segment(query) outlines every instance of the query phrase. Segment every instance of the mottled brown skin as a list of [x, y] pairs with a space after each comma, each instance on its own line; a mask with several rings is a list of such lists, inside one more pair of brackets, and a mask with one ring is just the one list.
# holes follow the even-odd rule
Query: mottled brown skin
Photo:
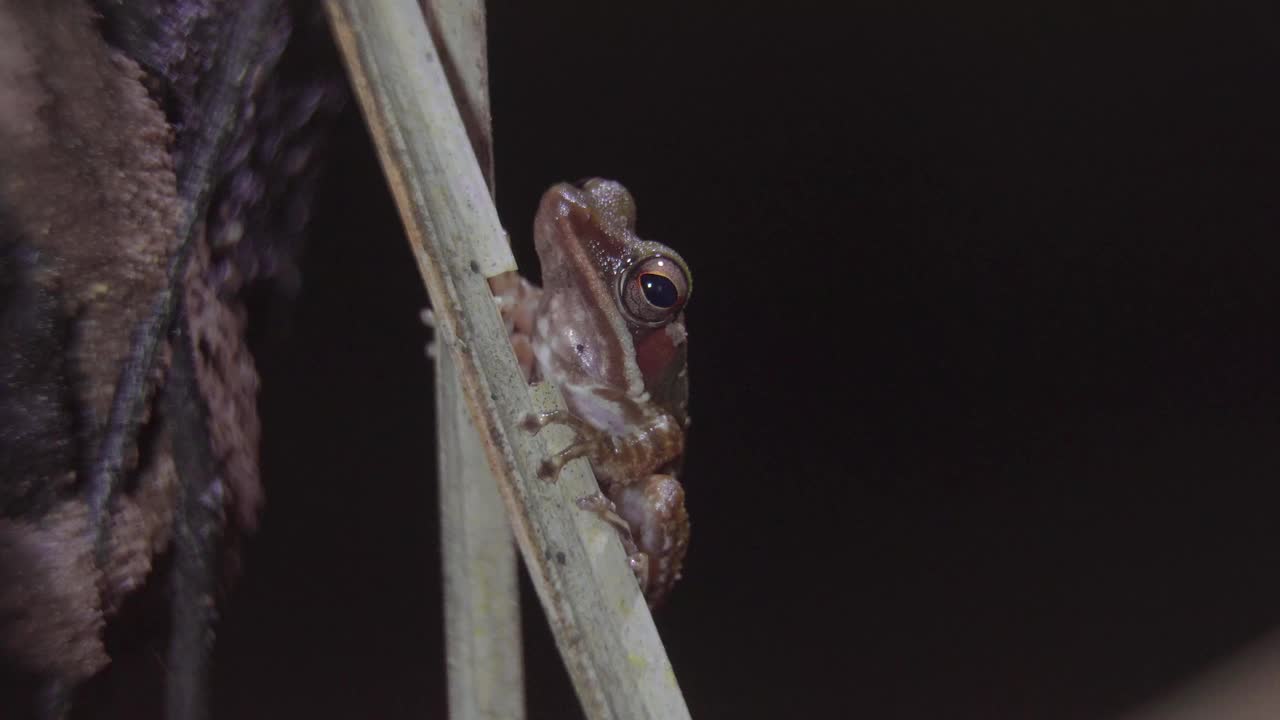
[[530, 380], [545, 379], [557, 385], [565, 399], [567, 411], [529, 419], [525, 426], [532, 431], [555, 422], [575, 431], [575, 442], [543, 463], [540, 475], [553, 480], [566, 462], [587, 456], [605, 495], [582, 499], [580, 505], [598, 512], [618, 528], [649, 605], [656, 606], [669, 592], [679, 576], [690, 533], [683, 490], [676, 477], [683, 454], [687, 414], [686, 336], [683, 309], [691, 289], [691, 276], [683, 260], [667, 246], [641, 239], [634, 233], [635, 205], [631, 195], [619, 183], [592, 178], [579, 187], [559, 183], [544, 194], [535, 222], [535, 242], [542, 267], [542, 288], [521, 280], [500, 286], [499, 303], [512, 330], [513, 346]]

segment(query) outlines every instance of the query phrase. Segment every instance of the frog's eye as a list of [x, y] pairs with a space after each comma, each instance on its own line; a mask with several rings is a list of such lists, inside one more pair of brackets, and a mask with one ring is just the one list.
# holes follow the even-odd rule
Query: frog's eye
[[668, 257], [657, 255], [643, 259], [631, 266], [623, 278], [621, 290], [623, 308], [634, 320], [646, 324], [660, 324], [675, 316], [687, 301], [689, 286], [688, 276], [682, 264]]

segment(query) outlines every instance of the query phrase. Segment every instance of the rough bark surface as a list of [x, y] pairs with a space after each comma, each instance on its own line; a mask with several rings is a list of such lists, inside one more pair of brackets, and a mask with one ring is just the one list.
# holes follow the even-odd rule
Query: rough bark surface
[[[43, 3], [7, 2], [0, 5], [0, 197], [7, 214], [1, 252], [10, 260], [8, 282], [34, 304], [7, 301], [2, 311], [13, 338], [4, 362], [10, 375], [0, 404], [9, 420], [0, 430], [7, 455], [17, 461], [0, 478], [4, 497], [17, 501], [0, 508], [0, 649], [28, 670], [75, 680], [96, 673], [107, 661], [100, 637], [104, 614], [147, 578], [155, 552], [169, 540], [175, 478], [162, 427], [150, 430], [150, 455], [130, 452], [130, 483], [111, 506], [112, 547], [102, 568], [94, 558], [92, 523], [86, 503], [77, 491], [86, 458], [96, 447], [137, 322], [153, 308], [155, 294], [164, 286], [179, 213], [168, 123], [141, 83], [141, 68], [101, 40], [89, 8], [78, 0]], [[40, 391], [23, 385], [21, 376], [35, 374]], [[40, 330], [28, 340], [20, 336], [23, 324]]]
[[[346, 85], [316, 3], [269, 1], [272, 19], [263, 48], [248, 66], [229, 70], [248, 79], [235, 103], [239, 118], [222, 153], [206, 168], [187, 162], [209, 137], [202, 103], [218, 67], [228, 34], [243, 6], [224, 0], [100, 0], [91, 6], [86, 0], [0, 0], [0, 375], [0, 649], [0, 665], [75, 683], [99, 671], [109, 662], [101, 637], [104, 625], [128, 594], [145, 584], [172, 535], [178, 486], [169, 433], [159, 412], [146, 414], [136, 446], [127, 449], [124, 478], [109, 508], [107, 556], [95, 557], [94, 519], [85, 496], [86, 476], [99, 446], [123, 361], [142, 347], [135, 336], [166, 284], [183, 217], [205, 190], [210, 201], [195, 223], [191, 256], [180, 291], [193, 344], [197, 387], [208, 409], [208, 441], [229, 531], [222, 551], [229, 568], [238, 564], [237, 533], [254, 529], [264, 500], [259, 475], [258, 374], [246, 340], [245, 290], [268, 281], [287, 297], [301, 286], [296, 265], [330, 130], [346, 100]], [[161, 357], [150, 394], [154, 401], [167, 364]]]

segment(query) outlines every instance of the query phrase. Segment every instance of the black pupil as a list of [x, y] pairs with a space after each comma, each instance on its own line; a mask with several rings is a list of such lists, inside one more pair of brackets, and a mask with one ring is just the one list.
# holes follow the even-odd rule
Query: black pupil
[[669, 278], [661, 275], [650, 273], [646, 273], [640, 276], [640, 282], [644, 295], [648, 302], [659, 308], [669, 308], [674, 306], [679, 300], [677, 288]]

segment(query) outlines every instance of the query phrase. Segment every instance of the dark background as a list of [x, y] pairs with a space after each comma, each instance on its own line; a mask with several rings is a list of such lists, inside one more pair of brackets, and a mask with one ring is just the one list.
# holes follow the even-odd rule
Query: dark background
[[[676, 246], [694, 269], [696, 287], [690, 310], [693, 433], [683, 476], [695, 529], [684, 580], [656, 619], [694, 717], [1093, 718], [1114, 716], [1157, 698], [1280, 625], [1279, 531], [1269, 488], [1280, 478], [1280, 344], [1277, 340], [1280, 118], [1273, 105], [1279, 68], [1276, 4], [929, 2], [789, 3], [603, 3], [491, 2], [489, 17], [498, 206], [525, 268], [534, 269], [529, 230], [538, 195], [555, 181], [599, 175], [622, 180], [638, 198], [640, 234]], [[267, 513], [219, 632], [215, 707], [218, 718], [441, 717], [445, 703], [428, 334], [416, 317], [427, 301], [354, 103], [346, 116], [292, 314], [254, 322], [262, 368]], [[526, 670], [531, 718], [575, 717], [580, 711], [535, 599], [526, 593]]]

